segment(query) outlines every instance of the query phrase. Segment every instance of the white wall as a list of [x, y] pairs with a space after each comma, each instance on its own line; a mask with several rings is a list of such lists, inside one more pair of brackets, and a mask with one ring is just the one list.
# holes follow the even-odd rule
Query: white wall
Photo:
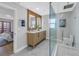
[[[16, 9], [16, 19], [14, 19], [14, 37], [15, 35], [14, 40], [14, 52], [18, 52], [19, 51], [23, 48], [27, 46], [27, 36], [26, 38], [27, 34], [26, 36], [27, 26], [27, 10], [24, 8], [20, 6], [15, 3], [10, 2], [10, 4], [8, 1], [7, 3], [3, 3], [3, 4], [13, 8]], [[26, 26], [24, 27], [22, 27], [19, 25], [20, 21], [21, 20], [25, 20]]]
[[[70, 18], [71, 12], [67, 12], [65, 13], [57, 14], [57, 21], [58, 19], [57, 26], [57, 38], [58, 40], [62, 40], [62, 31], [63, 33], [63, 37], [67, 37], [68, 38], [70, 34]], [[59, 20], [62, 19], [66, 19], [66, 27], [62, 28], [63, 27], [59, 27]]]
[[49, 39], [49, 15], [43, 15], [42, 18], [42, 28], [46, 30], [46, 38]]
[[72, 12], [70, 16], [71, 21], [69, 22], [71, 23], [70, 25], [70, 27], [71, 25], [70, 30], [75, 39], [75, 47], [79, 48], [79, 4], [78, 2], [75, 8]]

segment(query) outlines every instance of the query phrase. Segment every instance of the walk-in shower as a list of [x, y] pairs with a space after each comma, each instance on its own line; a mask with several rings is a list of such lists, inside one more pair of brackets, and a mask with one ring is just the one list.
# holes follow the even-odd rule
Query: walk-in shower
[[56, 26], [56, 15], [54, 10], [53, 7], [52, 3], [50, 1], [49, 6], [49, 54], [50, 56], [54, 54], [54, 52], [53, 52], [55, 48], [56, 44], [56, 38], [57, 40], [56, 36], [57, 37], [56, 31], [57, 33]]

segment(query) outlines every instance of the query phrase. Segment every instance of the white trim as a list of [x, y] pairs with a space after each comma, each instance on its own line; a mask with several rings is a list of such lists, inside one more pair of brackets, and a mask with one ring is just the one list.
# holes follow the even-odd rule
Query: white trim
[[21, 51], [28, 46], [26, 45], [24, 46], [21, 48], [20, 48], [13, 53], [17, 53]]

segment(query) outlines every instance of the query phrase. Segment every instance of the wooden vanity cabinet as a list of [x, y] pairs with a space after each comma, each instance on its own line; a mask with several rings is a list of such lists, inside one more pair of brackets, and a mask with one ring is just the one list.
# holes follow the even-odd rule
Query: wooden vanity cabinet
[[28, 45], [32, 45], [33, 46], [37, 44], [38, 38], [38, 33], [28, 33], [27, 35], [28, 41]]
[[27, 44], [28, 42], [28, 46], [30, 46], [34, 47], [39, 43], [45, 39], [46, 39], [46, 36], [45, 32], [47, 31], [43, 31], [41, 32], [31, 33], [27, 33], [27, 37], [28, 41]]
[[39, 32], [38, 35], [39, 42], [44, 39], [43, 32]]

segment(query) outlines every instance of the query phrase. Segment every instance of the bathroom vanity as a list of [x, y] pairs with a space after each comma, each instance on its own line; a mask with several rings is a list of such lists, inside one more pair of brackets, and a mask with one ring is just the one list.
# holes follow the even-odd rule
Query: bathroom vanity
[[45, 39], [46, 39], [46, 31], [45, 30], [41, 30], [39, 31], [28, 31], [27, 33], [28, 45], [29, 46], [35, 47], [36, 45]]
[[28, 9], [27, 12], [27, 31], [28, 29], [27, 34], [27, 40], [28, 46], [30, 46], [34, 47], [39, 43], [45, 39], [46, 39], [46, 30], [43, 30], [42, 27], [42, 16]]

